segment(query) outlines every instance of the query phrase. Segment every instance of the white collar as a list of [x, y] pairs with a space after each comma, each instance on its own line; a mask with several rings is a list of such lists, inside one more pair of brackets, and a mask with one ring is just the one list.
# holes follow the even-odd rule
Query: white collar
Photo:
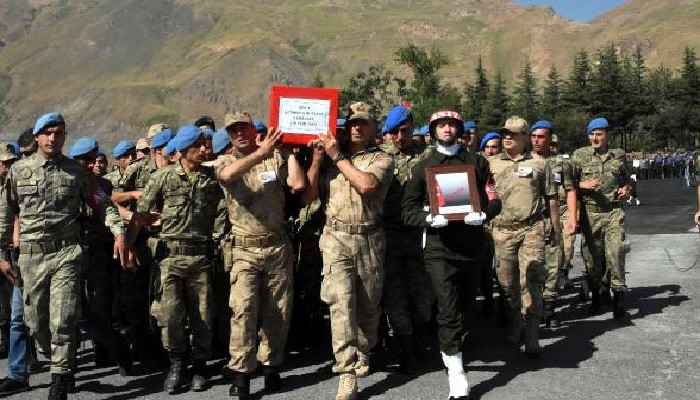
[[448, 147], [446, 147], [440, 144], [441, 143], [436, 143], [436, 150], [440, 153], [446, 155], [451, 156], [455, 155], [458, 151], [460, 147], [459, 143], [456, 143]]

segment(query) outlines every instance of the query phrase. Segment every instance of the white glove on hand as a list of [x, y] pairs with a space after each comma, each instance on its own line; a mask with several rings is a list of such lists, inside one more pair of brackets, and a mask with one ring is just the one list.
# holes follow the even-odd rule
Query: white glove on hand
[[426, 222], [433, 228], [442, 228], [448, 225], [448, 221], [446, 219], [443, 215], [438, 215], [434, 217], [432, 215], [428, 214], [426, 217]]
[[485, 213], [483, 212], [478, 213], [472, 212], [470, 212], [465, 215], [464, 220], [465, 224], [473, 226], [482, 226], [487, 217]]

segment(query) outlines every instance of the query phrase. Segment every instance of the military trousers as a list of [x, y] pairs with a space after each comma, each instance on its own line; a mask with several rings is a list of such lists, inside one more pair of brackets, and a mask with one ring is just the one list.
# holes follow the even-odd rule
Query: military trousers
[[161, 285], [159, 322], [163, 344], [166, 350], [171, 353], [185, 353], [188, 346], [189, 336], [184, 327], [188, 321], [192, 337], [191, 346], [192, 358], [196, 360], [206, 360], [210, 357], [211, 349], [211, 284], [210, 280], [211, 272], [210, 259], [204, 255], [191, 256], [187, 255], [171, 255], [160, 261], [160, 271]]
[[581, 219], [582, 245], [581, 250], [584, 261], [589, 260], [585, 264], [587, 276], [594, 288], [598, 288], [604, 281], [614, 291], [625, 291], [627, 287], [625, 273], [625, 255], [626, 257], [624, 224], [625, 214], [623, 208], [616, 208], [606, 212], [599, 212], [583, 205]]
[[545, 300], [557, 300], [559, 293], [558, 280], [564, 264], [564, 254], [563, 241], [559, 241], [553, 240], [553, 227], [550, 220], [546, 218], [545, 222], [545, 237], [544, 250], [546, 273], [543, 296]]
[[384, 277], [384, 264], [386, 248], [384, 231], [380, 228], [364, 234], [353, 234], [339, 231], [326, 226], [319, 242], [323, 259], [323, 278], [321, 286], [321, 298], [329, 307], [330, 311], [332, 346], [335, 359], [333, 371], [337, 373], [353, 372], [357, 368], [358, 350], [366, 355], [377, 342], [377, 332], [381, 314], [381, 300]]
[[513, 310], [521, 310], [522, 315], [534, 318], [541, 318], [543, 311], [543, 287], [546, 276], [546, 270], [544, 264], [544, 242], [545, 230], [544, 221], [539, 221], [517, 229], [510, 229], [502, 228], [497, 225], [493, 227], [493, 237], [496, 250], [497, 266], [497, 276], [500, 284], [504, 291]]
[[386, 237], [387, 246], [386, 250], [384, 290], [382, 302], [392, 330], [399, 335], [412, 335], [414, 325], [420, 325], [428, 322], [431, 317], [434, 298], [432, 287], [428, 282], [430, 278], [425, 267], [421, 242], [421, 232], [407, 230], [387, 230]]
[[50, 354], [51, 364], [50, 369], [51, 373], [60, 374], [74, 373], [76, 357], [77, 322], [80, 316], [80, 294], [81, 272], [84, 257], [80, 244], [66, 246], [54, 253], [21, 253], [18, 258], [22, 269], [25, 321], [42, 354]]
[[233, 262], [230, 278], [231, 286], [229, 303], [232, 310], [229, 350], [231, 358], [227, 367], [232, 371], [247, 373], [255, 371], [259, 362], [267, 366], [280, 366], [283, 362], [292, 309], [293, 295], [293, 251], [288, 238], [280, 236], [279, 241], [260, 247], [235, 244], [232, 250]]

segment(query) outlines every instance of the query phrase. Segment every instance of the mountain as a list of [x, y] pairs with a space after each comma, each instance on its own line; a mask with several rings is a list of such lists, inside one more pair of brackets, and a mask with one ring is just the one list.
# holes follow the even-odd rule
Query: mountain
[[383, 62], [399, 74], [408, 73], [393, 62], [395, 49], [402, 45], [438, 46], [450, 56], [452, 63], [440, 73], [458, 87], [473, 79], [473, 67], [480, 54], [490, 72], [499, 67], [512, 81], [529, 56], [535, 72], [542, 77], [553, 64], [567, 75], [573, 54], [582, 49], [594, 50], [614, 40], [622, 52], [630, 52], [641, 43], [649, 66], [680, 64], [683, 47], [700, 45], [700, 3], [696, 0], [632, 0], [584, 25], [559, 16], [549, 7], [521, 7], [507, 0], [234, 0], [1, 0], [0, 5], [0, 116], [6, 136], [13, 137], [43, 112], [59, 110], [68, 118], [70, 132], [95, 135], [108, 145], [123, 137], [135, 138], [143, 134], [145, 127], [157, 120], [177, 124], [193, 121], [198, 115], [209, 114], [221, 121], [226, 110], [244, 109], [265, 118], [270, 84], [308, 85], [318, 73], [328, 85], [342, 86], [349, 76], [374, 63]]

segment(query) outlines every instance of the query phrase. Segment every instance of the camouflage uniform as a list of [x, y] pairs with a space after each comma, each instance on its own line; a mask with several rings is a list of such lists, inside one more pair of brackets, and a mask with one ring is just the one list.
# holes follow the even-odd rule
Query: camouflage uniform
[[375, 175], [381, 187], [374, 194], [365, 197], [360, 195], [335, 165], [327, 164], [327, 168], [322, 168], [319, 178], [319, 195], [326, 208], [326, 224], [319, 242], [323, 259], [323, 280], [321, 286], [321, 299], [330, 306], [332, 344], [335, 360], [333, 371], [337, 373], [350, 373], [362, 366], [358, 364], [358, 352], [362, 362], [366, 362], [364, 357], [376, 343], [383, 283], [384, 279], [385, 235], [381, 222], [385, 198], [393, 177], [394, 164], [391, 157], [374, 146], [353, 155], [350, 159], [353, 165], [361, 171]]
[[501, 286], [508, 297], [509, 305], [513, 311], [533, 320], [538, 320], [542, 317], [543, 303], [542, 294], [546, 273], [544, 262], [545, 223], [543, 221], [546, 199], [555, 196], [556, 189], [552, 181], [552, 174], [546, 160], [535, 154], [526, 152], [513, 159], [505, 152], [488, 158], [496, 187], [502, 203], [502, 212], [493, 220], [492, 229], [497, 261], [497, 275]]
[[[284, 190], [287, 172], [286, 161], [278, 151], [248, 171], [239, 179], [227, 184], [223, 184], [234, 243], [231, 256], [233, 261], [230, 277], [231, 286], [229, 304], [232, 310], [230, 343], [229, 348], [231, 359], [227, 368], [240, 373], [250, 373], [255, 371], [258, 361], [265, 366], [278, 366], [283, 363], [286, 343], [292, 308], [293, 250], [285, 229], [284, 208]], [[220, 171], [235, 160], [245, 156], [239, 152], [225, 156], [217, 171]]]
[[610, 286], [614, 292], [622, 292], [626, 291], [625, 270], [625, 242], [623, 202], [617, 199], [617, 190], [626, 185], [633, 185], [630, 169], [623, 150], [611, 149], [600, 155], [589, 145], [574, 152], [571, 160], [574, 179], [577, 185], [581, 182], [599, 178], [600, 184], [596, 190], [579, 190], [580, 208], [580, 223], [582, 235], [582, 255], [591, 261], [586, 266], [587, 277], [592, 291], [597, 291], [607, 271], [610, 275]]
[[138, 213], [145, 213], [157, 209], [161, 210], [161, 230], [158, 237], [162, 240], [164, 257], [160, 263], [161, 292], [160, 296], [161, 312], [158, 316], [164, 347], [172, 354], [183, 354], [188, 346], [188, 335], [185, 329], [185, 319], [188, 319], [192, 335], [192, 356], [194, 360], [205, 360], [210, 356], [211, 334], [211, 312], [210, 307], [211, 287], [210, 276], [211, 260], [210, 256], [211, 238], [215, 219], [221, 208], [223, 195], [212, 167], [202, 167], [198, 172], [186, 173], [179, 163], [160, 169], [152, 175], [137, 206]]
[[84, 256], [79, 243], [81, 207], [86, 203], [100, 209], [105, 216], [105, 223], [115, 236], [124, 233], [123, 224], [113, 204], [108, 200], [96, 203], [89, 195], [86, 172], [82, 166], [62, 155], [46, 159], [40, 153], [16, 162], [10, 170], [0, 205], [0, 243], [7, 243], [12, 235], [14, 215], [18, 213], [20, 220], [20, 252], [19, 263], [22, 267], [24, 291], [25, 318], [34, 338], [44, 353], [51, 353], [51, 373], [68, 374], [73, 373], [75, 366], [77, 323], [80, 313], [80, 274]]
[[121, 171], [118, 169], [116, 169], [104, 175], [103, 178], [107, 180], [111, 183], [113, 190], [113, 192], [117, 193], [122, 191], [121, 188], [121, 183], [123, 175]]
[[381, 146], [382, 150], [391, 155], [394, 161], [393, 179], [386, 198], [384, 212], [387, 248], [385, 266], [384, 292], [382, 301], [391, 327], [396, 335], [412, 335], [415, 327], [427, 323], [431, 317], [434, 298], [431, 286], [426, 284], [430, 278], [426, 271], [423, 258], [421, 229], [403, 225], [401, 221], [401, 201], [406, 181], [410, 179], [412, 167], [432, 153], [425, 151], [425, 147], [413, 142], [409, 154], [404, 154], [393, 144], [385, 144]]

